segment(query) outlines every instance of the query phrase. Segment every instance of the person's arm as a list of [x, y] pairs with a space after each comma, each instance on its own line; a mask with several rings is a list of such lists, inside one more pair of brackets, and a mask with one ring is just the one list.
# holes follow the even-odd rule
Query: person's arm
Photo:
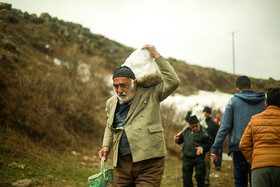
[[[103, 141], [102, 147], [100, 151], [99, 150], [98, 155], [100, 160], [103, 156], [106, 162], [106, 160], [107, 160], [110, 153], [111, 148], [112, 150], [113, 140], [113, 133], [111, 129], [110, 127], [109, 129], [109, 125], [107, 122], [105, 129]], [[107, 112], [107, 116], [109, 116], [109, 99], [106, 103], [106, 107], [105, 111]]]
[[190, 118], [190, 117], [192, 113], [192, 110], [191, 110], [189, 111], [188, 111], [186, 116], [185, 119], [188, 123]]
[[177, 136], [179, 135], [175, 135], [173, 139], [174, 139], [175, 143], [180, 144], [181, 144], [185, 141], [184, 140], [182, 133], [181, 135]]
[[214, 141], [215, 139], [215, 138], [219, 129], [218, 123], [217, 125], [212, 119], [212, 121], [214, 128]]
[[155, 58], [155, 61], [163, 77], [163, 82], [157, 85], [156, 88], [158, 91], [159, 101], [163, 101], [166, 98], [178, 88], [180, 84], [180, 81], [174, 69], [167, 60], [164, 59], [158, 52], [153, 45], [146, 45], [141, 48], [143, 49], [147, 49], [149, 50], [152, 57]]
[[222, 123], [216, 136], [214, 143], [212, 147], [211, 153], [218, 155], [219, 150], [223, 143], [230, 130], [232, 129], [233, 121], [233, 110], [231, 104], [231, 100], [230, 100], [226, 107], [225, 112], [223, 116]]
[[210, 123], [210, 125], [208, 125], [208, 128], [210, 128], [210, 134], [209, 135], [211, 143], [211, 146], [214, 144], [215, 138], [217, 134], [218, 128], [217, 130], [217, 125], [211, 118]]
[[202, 145], [204, 152], [208, 152], [210, 149], [211, 145], [211, 141], [209, 135], [207, 135], [207, 134], [203, 136], [203, 144]]
[[206, 131], [205, 129], [205, 133], [202, 135], [201, 144], [200, 146], [194, 148], [197, 150], [196, 155], [200, 155], [209, 151], [211, 145], [210, 142], [209, 136]]
[[106, 126], [105, 130], [104, 135], [103, 141], [102, 148], [98, 153], [100, 160], [102, 157], [102, 155], [105, 159], [105, 161], [107, 160], [111, 149], [112, 149], [113, 135], [113, 134], [112, 130], [108, 127]]
[[251, 124], [252, 118], [248, 125], [242, 137], [240, 142], [239, 147], [247, 161], [251, 166], [252, 160], [253, 145], [252, 136], [252, 126], [251, 128], [252, 122]]

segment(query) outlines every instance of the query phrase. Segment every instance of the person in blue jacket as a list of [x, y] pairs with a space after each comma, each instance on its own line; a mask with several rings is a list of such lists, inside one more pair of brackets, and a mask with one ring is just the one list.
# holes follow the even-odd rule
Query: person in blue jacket
[[247, 187], [248, 183], [248, 176], [250, 172], [250, 166], [247, 162], [245, 158], [239, 148], [239, 144], [244, 131], [248, 124], [252, 116], [261, 112], [265, 110], [265, 102], [266, 98], [265, 96], [265, 92], [253, 92], [253, 86], [250, 79], [246, 76], [240, 76], [236, 81], [236, 89], [237, 93], [230, 99], [227, 105], [223, 116], [222, 123], [216, 136], [215, 141], [212, 147], [211, 156], [214, 162], [216, 162], [218, 153], [227, 135], [229, 134], [229, 150], [228, 154], [233, 153], [234, 177], [234, 182], [236, 187]]

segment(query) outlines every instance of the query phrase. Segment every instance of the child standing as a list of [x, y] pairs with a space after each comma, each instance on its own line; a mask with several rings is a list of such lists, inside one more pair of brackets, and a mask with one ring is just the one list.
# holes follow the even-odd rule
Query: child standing
[[196, 170], [196, 172], [195, 176], [197, 183], [198, 187], [204, 187], [205, 185], [204, 181], [205, 179], [206, 172], [205, 163], [204, 156], [205, 158], [205, 153], [209, 150], [211, 145], [209, 137], [206, 131], [203, 127], [199, 125], [199, 121], [195, 115], [189, 118], [189, 127], [185, 127], [187, 128], [184, 132], [179, 135], [175, 135], [174, 137], [174, 141], [178, 144], [180, 144], [184, 143], [182, 150], [184, 156], [183, 157], [183, 165], [182, 169], [183, 175], [183, 181], [184, 187], [191, 187], [193, 186], [192, 177], [194, 166]]

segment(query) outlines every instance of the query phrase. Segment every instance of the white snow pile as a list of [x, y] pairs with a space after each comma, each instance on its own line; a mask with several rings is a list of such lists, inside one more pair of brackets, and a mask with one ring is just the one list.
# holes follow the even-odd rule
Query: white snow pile
[[[55, 65], [59, 66], [63, 66], [69, 69], [70, 67], [70, 63], [69, 62], [63, 61], [57, 58], [54, 58], [53, 61]], [[45, 57], [48, 58], [48, 57], [49, 56]]]
[[60, 66], [62, 63], [60, 59], [56, 58], [54, 58], [54, 64], [58, 66]]
[[[187, 113], [188, 110], [192, 107], [196, 105], [198, 105], [194, 108], [193, 109], [193, 113], [197, 113], [194, 111], [201, 111], [202, 111], [205, 106], [212, 108], [212, 110], [219, 110], [222, 112], [224, 112], [226, 106], [229, 100], [229, 99], [234, 95], [225, 93], [218, 91], [210, 92], [212, 91], [207, 91], [199, 90], [197, 94], [189, 95], [191, 96], [186, 96], [179, 94], [175, 94], [166, 98], [162, 103], [163, 105], [172, 106], [176, 109], [177, 112], [183, 112]], [[198, 115], [202, 115], [198, 112], [197, 114]]]
[[78, 80], [79, 80], [83, 83], [85, 83], [89, 81], [91, 76], [91, 69], [90, 71], [91, 65], [84, 63], [80, 63], [77, 68], [77, 76]]
[[154, 58], [152, 58], [148, 49], [137, 49], [128, 57], [122, 66], [127, 66], [131, 68], [134, 73], [138, 83], [140, 86], [147, 87], [158, 84], [158, 83], [162, 82], [162, 76], [159, 70]]

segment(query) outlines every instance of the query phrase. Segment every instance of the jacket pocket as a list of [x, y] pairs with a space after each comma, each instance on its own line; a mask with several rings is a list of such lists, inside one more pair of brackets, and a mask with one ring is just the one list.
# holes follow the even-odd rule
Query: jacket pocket
[[164, 130], [161, 124], [162, 123], [158, 123], [156, 124], [155, 124], [148, 126], [148, 129], [150, 133], [163, 132]]
[[165, 149], [164, 134], [163, 132], [164, 130], [161, 124], [162, 123], [155, 123], [148, 126], [148, 136], [143, 137], [146, 139], [143, 141], [143, 145], [144, 143], [146, 147], [146, 150], [148, 150], [151, 152], [156, 152], [152, 154], [156, 154], [159, 153], [163, 154], [164, 153], [165, 155]]

